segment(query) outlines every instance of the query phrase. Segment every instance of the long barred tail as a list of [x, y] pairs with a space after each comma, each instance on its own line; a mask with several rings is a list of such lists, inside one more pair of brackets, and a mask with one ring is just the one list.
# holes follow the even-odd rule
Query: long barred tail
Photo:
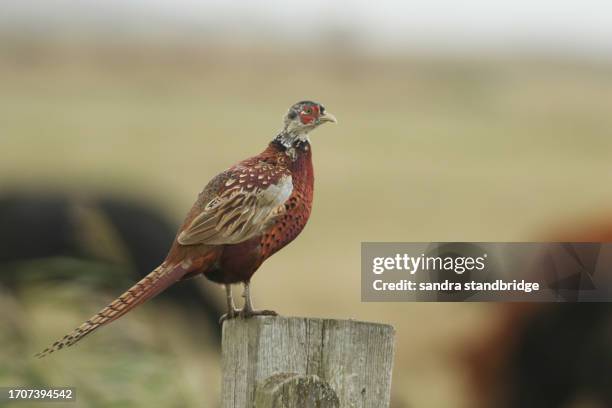
[[181, 265], [173, 266], [165, 266], [162, 264], [116, 299], [73, 331], [54, 343], [50, 346], [34, 356], [41, 358], [56, 351], [73, 345], [98, 328], [117, 319], [147, 300], [155, 296], [168, 287], [177, 281], [187, 272]]

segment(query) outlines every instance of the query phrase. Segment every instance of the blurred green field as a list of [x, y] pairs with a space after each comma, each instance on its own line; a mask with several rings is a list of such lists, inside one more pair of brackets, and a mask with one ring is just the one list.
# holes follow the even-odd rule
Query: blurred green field
[[[101, 190], [123, 196], [146, 198], [181, 219], [208, 179], [234, 162], [259, 152], [275, 134], [289, 105], [301, 99], [320, 100], [339, 120], [338, 126], [325, 126], [312, 134], [316, 177], [315, 203], [311, 221], [298, 240], [264, 264], [254, 279], [255, 303], [288, 315], [320, 316], [382, 321], [396, 326], [398, 339], [394, 387], [396, 407], [469, 406], [463, 369], [454, 358], [462, 344], [472, 342], [496, 315], [493, 304], [360, 304], [360, 241], [525, 241], [542, 238], [558, 226], [597, 213], [612, 214], [612, 135], [612, 65], [543, 59], [368, 58], [342, 54], [278, 53], [266, 50], [75, 50], [56, 51], [5, 52], [0, 60], [0, 190], [22, 187], [45, 190], [68, 188], [84, 195]], [[0, 384], [23, 385], [41, 383], [76, 386], [80, 390], [78, 406], [215, 406], [219, 385], [218, 351], [207, 341], [206, 334], [156, 300], [76, 346], [39, 363], [30, 356], [103, 306], [114, 294], [85, 292], [76, 286], [23, 288], [20, 302], [10, 292], [0, 295]]]

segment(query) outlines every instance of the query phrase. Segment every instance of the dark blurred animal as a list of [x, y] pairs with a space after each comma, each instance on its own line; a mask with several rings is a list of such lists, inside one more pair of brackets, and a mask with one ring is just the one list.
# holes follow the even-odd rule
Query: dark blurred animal
[[[63, 257], [97, 261], [103, 264], [123, 265], [134, 274], [125, 280], [138, 280], [147, 275], [164, 257], [168, 249], [168, 243], [174, 238], [176, 226], [158, 211], [147, 206], [117, 198], [103, 197], [86, 199], [67, 193], [29, 193], [21, 191], [0, 195], [0, 284], [14, 288], [30, 277], [15, 274], [16, 265], [38, 259], [42, 260]], [[209, 321], [211, 329], [219, 338], [221, 333], [216, 322], [220, 308], [193, 282], [185, 282], [168, 290], [167, 298], [187, 310], [198, 310], [200, 316]], [[43, 274], [38, 273], [37, 278], [47, 280], [61, 280], [74, 279], [74, 276]], [[100, 278], [106, 287], [115, 287], [125, 281], [115, 282], [112, 276]]]
[[[265, 260], [296, 238], [304, 227], [310, 215], [313, 194], [314, 180], [309, 133], [323, 123], [337, 121], [321, 104], [303, 100], [291, 106], [284, 119], [284, 127], [261, 154], [242, 161], [213, 178], [206, 186], [187, 216], [165, 260], [148, 275], [75, 330], [38, 354], [41, 357], [75, 343], [101, 326], [110, 323], [178, 281], [202, 274], [212, 281], [226, 285], [228, 311], [221, 319], [276, 314], [266, 310], [253, 310], [249, 289], [251, 277]], [[238, 311], [234, 305], [230, 286], [235, 283], [244, 283], [244, 307]]]

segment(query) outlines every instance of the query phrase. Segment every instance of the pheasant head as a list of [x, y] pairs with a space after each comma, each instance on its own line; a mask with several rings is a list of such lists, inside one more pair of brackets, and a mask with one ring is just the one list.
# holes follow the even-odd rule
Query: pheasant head
[[276, 138], [282, 145], [288, 148], [297, 142], [302, 142], [308, 140], [308, 133], [322, 124], [328, 122], [337, 123], [336, 118], [330, 113], [326, 112], [325, 108], [319, 103], [311, 101], [301, 101], [291, 106], [284, 118], [284, 126], [282, 130]]

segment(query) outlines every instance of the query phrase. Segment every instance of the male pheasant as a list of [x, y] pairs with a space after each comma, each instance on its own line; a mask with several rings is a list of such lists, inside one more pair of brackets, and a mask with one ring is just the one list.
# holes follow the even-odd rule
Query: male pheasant
[[[250, 295], [250, 279], [265, 260], [297, 237], [309, 219], [312, 204], [314, 180], [309, 132], [326, 122], [336, 122], [335, 117], [326, 111], [321, 104], [310, 101], [302, 101], [292, 105], [285, 117], [283, 128], [261, 154], [242, 161], [213, 178], [200, 194], [180, 229], [166, 258], [160, 266], [79, 327], [36, 355], [41, 357], [74, 344], [101, 326], [112, 322], [176, 282], [202, 274], [213, 282], [225, 285], [228, 311], [221, 317], [221, 321], [238, 316], [246, 318], [258, 315], [276, 315], [271, 310], [254, 310]], [[244, 284], [244, 307], [237, 310], [233, 301], [231, 284]]]

